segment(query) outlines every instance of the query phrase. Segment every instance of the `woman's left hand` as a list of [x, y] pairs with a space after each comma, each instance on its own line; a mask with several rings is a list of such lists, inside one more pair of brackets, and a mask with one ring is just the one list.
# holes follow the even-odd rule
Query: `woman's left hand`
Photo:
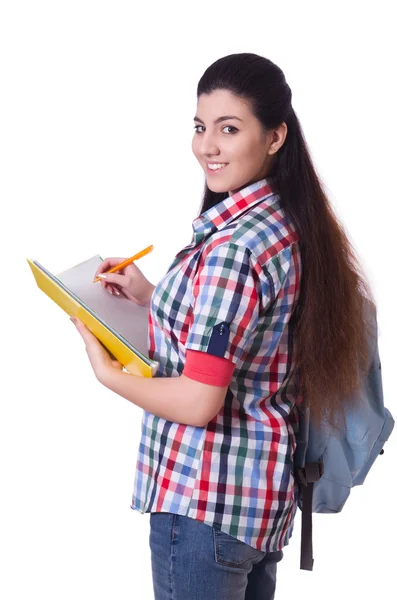
[[123, 369], [123, 366], [120, 362], [113, 358], [101, 343], [82, 322], [76, 317], [70, 317], [71, 320], [74, 324], [84, 340], [88, 356], [96, 377], [101, 383], [106, 380], [109, 374], [110, 373], [115, 370], [119, 371]]

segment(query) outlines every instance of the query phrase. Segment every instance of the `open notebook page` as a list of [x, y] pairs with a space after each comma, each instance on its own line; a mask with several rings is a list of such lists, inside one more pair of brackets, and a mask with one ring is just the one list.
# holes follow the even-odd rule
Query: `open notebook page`
[[148, 355], [148, 327], [149, 309], [139, 305], [123, 296], [112, 295], [102, 287], [100, 282], [93, 283], [95, 273], [102, 260], [99, 254], [55, 276], [107, 324], [113, 328], [143, 354]]

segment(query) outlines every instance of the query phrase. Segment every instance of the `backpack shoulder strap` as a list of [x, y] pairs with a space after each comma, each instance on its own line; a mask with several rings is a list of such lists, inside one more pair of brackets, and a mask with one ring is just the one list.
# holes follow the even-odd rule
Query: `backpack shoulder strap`
[[312, 571], [314, 562], [313, 555], [312, 532], [312, 509], [313, 489], [314, 483], [320, 479], [324, 472], [324, 467], [321, 461], [316, 463], [307, 463], [304, 468], [297, 468], [296, 473], [301, 488], [302, 512], [301, 541], [301, 552], [300, 569]]

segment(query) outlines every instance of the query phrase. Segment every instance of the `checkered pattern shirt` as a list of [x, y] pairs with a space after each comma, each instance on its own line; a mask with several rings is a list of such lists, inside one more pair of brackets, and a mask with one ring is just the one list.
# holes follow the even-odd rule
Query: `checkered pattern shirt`
[[272, 181], [269, 177], [250, 184], [216, 204], [194, 220], [192, 242], [176, 255], [167, 272], [154, 290], [149, 311], [149, 356], [160, 363], [156, 376], [171, 377], [182, 375], [188, 354], [211, 356], [233, 365], [223, 406], [216, 416], [204, 427], [171, 422], [143, 410], [141, 430], [131, 508], [140, 512], [169, 512], [191, 517], [223, 531], [260, 550], [269, 552], [279, 550], [290, 542], [297, 506], [297, 489], [293, 472], [293, 455], [296, 445], [292, 415], [300, 399], [299, 381], [291, 373], [294, 364], [294, 344], [290, 319], [299, 297], [301, 273], [301, 259], [297, 230], [281, 208], [279, 195], [272, 190]]

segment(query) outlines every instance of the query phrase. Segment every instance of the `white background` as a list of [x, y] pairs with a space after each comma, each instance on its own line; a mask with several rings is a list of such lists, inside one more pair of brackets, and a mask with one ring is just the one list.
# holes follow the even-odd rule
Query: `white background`
[[[138, 263], [149, 279], [156, 284], [179, 249], [190, 242], [192, 221], [198, 213], [205, 177], [191, 150], [198, 79], [212, 62], [229, 53], [252, 52], [265, 56], [281, 67], [293, 92], [292, 100], [319, 174], [355, 248], [374, 291], [377, 306], [385, 404], [396, 417], [395, 366], [396, 325], [394, 288], [395, 270], [396, 135], [395, 34], [391, 2], [255, 2], [143, 3], [75, 0], [26, 2], [6, 0], [0, 6], [1, 269], [1, 390], [0, 597], [5, 600], [38, 597], [42, 599], [153, 599], [149, 544], [149, 517], [129, 509], [143, 411], [96, 382], [82, 339], [64, 312], [37, 288], [25, 258], [36, 259], [56, 274], [92, 256], [128, 256], [153, 243], [154, 251]], [[395, 599], [396, 473], [397, 437], [394, 433], [362, 486], [354, 488], [344, 509], [339, 515], [314, 515], [314, 572], [299, 570], [301, 518], [298, 510], [294, 534], [279, 566], [276, 598], [339, 599]]]

